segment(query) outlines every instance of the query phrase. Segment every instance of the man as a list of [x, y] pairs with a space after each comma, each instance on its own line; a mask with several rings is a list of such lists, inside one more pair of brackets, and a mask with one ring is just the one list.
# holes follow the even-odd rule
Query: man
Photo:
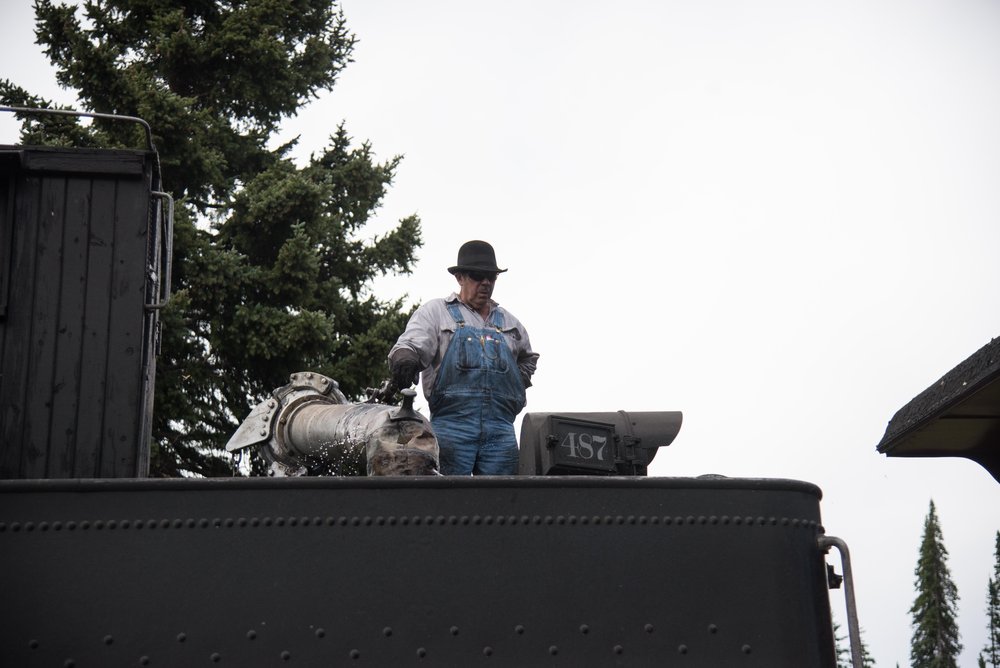
[[415, 384], [417, 374], [422, 371], [423, 390], [431, 413], [431, 423], [439, 442], [441, 473], [445, 475], [514, 475], [517, 471], [518, 453], [513, 421], [526, 403], [525, 390], [535, 369], [538, 355], [532, 351], [527, 332], [515, 317], [491, 299], [498, 275], [508, 270], [498, 268], [493, 247], [484, 241], [472, 240], [460, 246], [456, 265], [447, 270], [456, 277], [460, 289], [446, 298], [430, 300], [415, 311], [388, 357], [392, 381], [401, 390]]

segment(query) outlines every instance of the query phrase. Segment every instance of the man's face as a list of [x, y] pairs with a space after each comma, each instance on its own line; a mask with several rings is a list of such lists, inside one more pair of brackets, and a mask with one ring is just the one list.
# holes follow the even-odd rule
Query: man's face
[[460, 286], [459, 296], [462, 301], [477, 310], [482, 310], [486, 304], [490, 301], [495, 285], [497, 274], [492, 272], [467, 272], [458, 274], [457, 279]]

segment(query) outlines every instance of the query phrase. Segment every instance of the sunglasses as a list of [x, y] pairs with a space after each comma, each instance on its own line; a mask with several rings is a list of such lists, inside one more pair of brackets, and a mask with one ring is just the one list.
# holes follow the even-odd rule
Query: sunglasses
[[466, 274], [473, 282], [482, 282], [488, 280], [492, 282], [496, 281], [498, 274], [494, 272], [483, 272], [471, 271]]

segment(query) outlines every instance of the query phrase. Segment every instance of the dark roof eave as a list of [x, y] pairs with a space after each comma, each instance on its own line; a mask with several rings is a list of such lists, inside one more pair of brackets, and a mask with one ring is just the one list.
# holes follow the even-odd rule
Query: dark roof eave
[[922, 456], [960, 456], [979, 462], [1000, 482], [1000, 338], [995, 338], [897, 411], [888, 424], [885, 434], [877, 447], [878, 451], [889, 456], [913, 457]]

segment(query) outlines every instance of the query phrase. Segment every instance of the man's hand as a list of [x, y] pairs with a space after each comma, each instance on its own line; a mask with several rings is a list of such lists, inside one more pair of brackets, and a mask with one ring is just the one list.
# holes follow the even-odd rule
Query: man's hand
[[394, 358], [390, 362], [390, 375], [394, 385], [401, 390], [411, 387], [415, 383], [416, 377], [420, 370], [420, 365], [415, 353], [405, 350], [399, 350]]

